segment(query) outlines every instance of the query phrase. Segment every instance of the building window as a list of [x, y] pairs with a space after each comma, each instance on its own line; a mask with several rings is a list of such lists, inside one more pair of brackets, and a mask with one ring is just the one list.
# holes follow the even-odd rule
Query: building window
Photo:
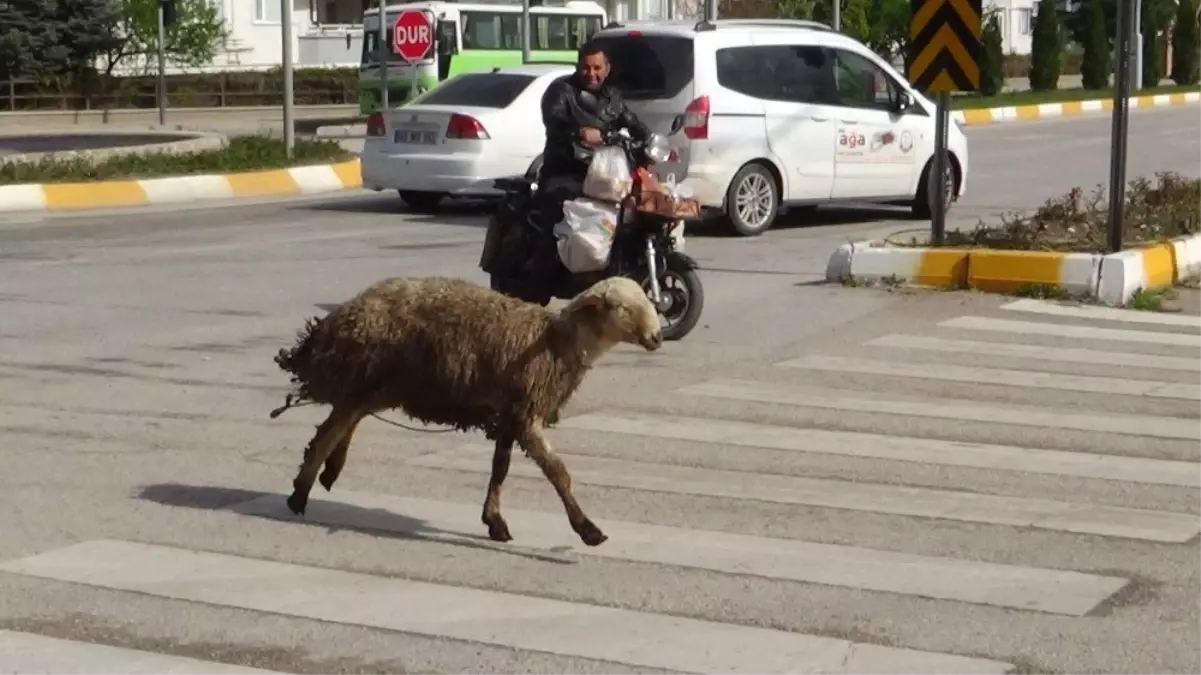
[[270, 23], [281, 23], [282, 10], [280, 0], [255, 0], [255, 21]]
[[1017, 27], [1016, 32], [1020, 35], [1028, 35], [1032, 34], [1033, 22], [1033, 10], [1029, 8], [1024, 8], [1015, 10]]

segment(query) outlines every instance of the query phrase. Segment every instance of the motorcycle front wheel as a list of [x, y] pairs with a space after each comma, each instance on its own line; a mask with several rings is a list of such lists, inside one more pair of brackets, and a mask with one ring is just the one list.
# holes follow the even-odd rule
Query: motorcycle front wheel
[[[665, 341], [679, 340], [689, 334], [699, 321], [704, 306], [704, 291], [699, 275], [679, 255], [669, 254], [666, 259], [666, 268], [660, 272], [659, 285], [664, 304], [659, 310], [663, 325], [662, 334]], [[650, 282], [647, 278], [642, 285], [649, 295], [650, 289]]]

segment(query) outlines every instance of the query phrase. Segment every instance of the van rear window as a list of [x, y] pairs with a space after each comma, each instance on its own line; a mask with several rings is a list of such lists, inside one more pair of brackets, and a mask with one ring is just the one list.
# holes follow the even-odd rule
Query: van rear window
[[600, 46], [608, 56], [611, 64], [609, 83], [618, 88], [628, 100], [668, 99], [674, 98], [692, 81], [694, 64], [692, 39], [687, 37], [655, 35], [613, 35], [595, 38], [590, 42]]

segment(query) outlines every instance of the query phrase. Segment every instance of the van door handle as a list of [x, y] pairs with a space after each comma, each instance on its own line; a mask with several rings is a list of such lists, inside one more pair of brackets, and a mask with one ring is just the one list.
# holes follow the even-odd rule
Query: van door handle
[[809, 117], [812, 121], [823, 122], [830, 120], [829, 119], [828, 117], [821, 117], [814, 115]]

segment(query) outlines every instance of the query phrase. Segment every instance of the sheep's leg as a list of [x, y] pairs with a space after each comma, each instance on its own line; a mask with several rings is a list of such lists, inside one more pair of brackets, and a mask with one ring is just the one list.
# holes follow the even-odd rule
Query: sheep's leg
[[349, 408], [335, 407], [325, 421], [320, 425], [305, 451], [304, 461], [293, 483], [294, 491], [287, 501], [289, 507], [296, 515], [303, 515], [305, 510], [310, 492], [317, 475], [318, 470], [346, 434], [356, 417], [360, 416], [359, 412]]
[[347, 427], [342, 437], [330, 455], [325, 461], [324, 468], [318, 479], [321, 485], [328, 491], [332, 490], [332, 485], [336, 482], [345, 464], [351, 440], [360, 421], [364, 418], [365, 413], [357, 413]]
[[584, 543], [590, 546], [596, 546], [607, 540], [607, 536], [587, 517], [571, 492], [571, 478], [565, 465], [552, 449], [541, 428], [532, 426], [526, 429], [519, 440], [523, 449], [529, 457], [535, 461], [556, 490], [562, 502], [573, 529], [581, 538]]
[[506, 434], [497, 436], [492, 463], [492, 471], [485, 502], [483, 508], [482, 521], [488, 528], [490, 538], [495, 541], [506, 542], [512, 540], [507, 524], [500, 512], [500, 497], [501, 487], [508, 473], [514, 441], [513, 437]]

